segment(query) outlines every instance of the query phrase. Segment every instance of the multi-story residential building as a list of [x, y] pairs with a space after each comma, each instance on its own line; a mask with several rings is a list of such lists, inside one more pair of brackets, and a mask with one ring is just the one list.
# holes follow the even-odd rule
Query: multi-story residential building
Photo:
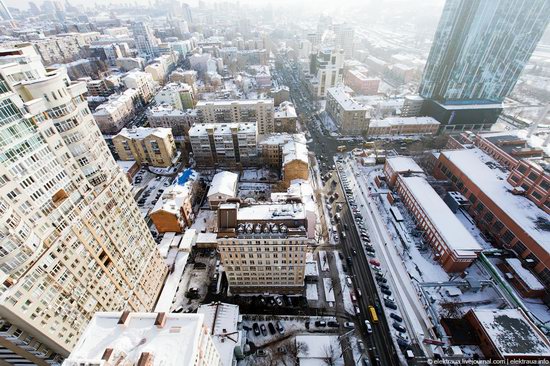
[[188, 136], [189, 129], [196, 123], [200, 121], [198, 113], [196, 109], [190, 109], [184, 110], [176, 109], [171, 106], [163, 105], [158, 105], [149, 109], [148, 114], [148, 120], [149, 126], [154, 128], [159, 127], [171, 128], [174, 136]]
[[187, 70], [177, 69], [171, 73], [169, 77], [170, 82], [177, 82], [175, 83], [181, 82], [185, 83], [193, 87], [195, 84], [197, 80], [198, 75], [196, 71], [194, 70]]
[[377, 95], [380, 83], [380, 79], [376, 78], [368, 77], [363, 71], [355, 69], [346, 70], [344, 74], [344, 81], [345, 85], [350, 87], [355, 93], [362, 95]]
[[32, 46], [0, 50], [0, 236], [1, 240], [0, 261], [0, 315], [1, 319], [0, 338], [3, 348], [0, 358], [11, 363], [29, 363], [44, 366], [57, 362], [68, 355], [95, 312], [122, 310], [147, 311], [153, 308], [167, 270], [131, 193], [131, 188], [126, 177], [114, 161], [88, 108], [85, 97], [85, 82], [71, 82], [63, 69], [45, 69]]
[[272, 99], [258, 99], [254, 100], [230, 100], [208, 101], [200, 101], [196, 104], [202, 123], [225, 123], [254, 122], [257, 124], [258, 134], [262, 135], [274, 132], [274, 104]]
[[134, 160], [141, 164], [146, 164], [158, 167], [171, 167], [176, 161], [178, 155], [171, 129], [167, 128], [155, 128], [135, 127], [130, 129], [124, 128], [112, 139], [116, 152], [122, 161]]
[[141, 99], [137, 90], [133, 89], [128, 89], [121, 94], [111, 96], [107, 102], [102, 104], [97, 107], [93, 115], [102, 133], [107, 134], [115, 134], [119, 132], [131, 118], [135, 116], [136, 105], [137, 106], [141, 105]]
[[104, 45], [105, 44], [98, 45], [93, 45], [86, 47], [90, 58], [103, 61], [112, 66], [116, 66], [116, 60], [121, 57], [125, 56], [125, 54], [121, 48], [121, 45], [115, 43]]
[[159, 91], [155, 97], [155, 101], [160, 105], [164, 104], [169, 105], [176, 109], [183, 110], [190, 109], [194, 108], [195, 103], [195, 99], [193, 90], [191, 86], [185, 83], [176, 83], [172, 82], [172, 83], [167, 84]]
[[445, 5], [424, 71], [419, 93], [426, 100], [423, 106], [421, 115], [428, 115], [435, 118], [444, 125], [449, 125], [448, 130], [472, 130], [472, 127], [486, 129], [495, 122], [502, 108], [501, 103], [512, 90], [546, 28], [550, 19], [547, 15], [550, 11], [550, 3], [545, 0], [524, 1], [520, 0], [506, 0], [484, 1], [472, 3], [466, 0], [448, 0]]
[[425, 99], [418, 95], [407, 95], [404, 99], [403, 106], [401, 109], [401, 117], [415, 117], [420, 116], [420, 113], [424, 100]]
[[124, 363], [129, 365], [144, 366], [161, 365], [202, 366], [222, 366], [220, 355], [214, 343], [211, 335], [212, 331], [205, 322], [205, 314], [148, 313], [144, 312], [97, 312], [71, 354], [64, 364], [66, 366], [79, 366], [85, 364], [102, 364], [107, 365]]
[[175, 184], [165, 189], [162, 195], [148, 215], [159, 233], [172, 232], [180, 233], [184, 231], [185, 227], [190, 227], [194, 219], [193, 208], [193, 201], [198, 188], [198, 173], [188, 169], [179, 176]]
[[89, 77], [87, 81], [86, 79], [86, 83], [88, 91], [88, 95], [93, 96], [107, 97], [112, 94], [113, 94], [113, 90], [107, 86], [107, 84], [104, 79], [98, 80], [93, 80]]
[[144, 71], [151, 74], [154, 81], [160, 84], [164, 84], [170, 72], [175, 68], [176, 60], [174, 52], [167, 55], [162, 55], [154, 59], [152, 63], [146, 66]]
[[431, 117], [390, 117], [380, 120], [370, 120], [367, 136], [372, 137], [377, 137], [406, 136], [433, 135], [437, 134], [441, 124], [435, 119]]
[[333, 88], [342, 82], [343, 77], [344, 51], [342, 50], [322, 49], [315, 55], [313, 55], [310, 63], [310, 74], [313, 76], [310, 80], [310, 87], [314, 96], [324, 98], [329, 88]]
[[149, 60], [155, 57], [159, 56], [158, 43], [159, 43], [158, 39], [154, 36], [153, 32], [148, 25], [141, 22], [134, 22], [131, 28], [135, 43], [139, 56]]
[[482, 249], [480, 245], [425, 179], [421, 176], [407, 176], [399, 174], [397, 178], [396, 189], [400, 196], [402, 201], [407, 207], [415, 218], [417, 224], [423, 232], [423, 236], [433, 249], [435, 259], [439, 261], [444, 269], [448, 272], [463, 272], [478, 256]]
[[289, 187], [292, 180], [298, 179], [307, 181], [309, 178], [309, 159], [305, 136], [302, 134], [291, 134], [284, 133], [269, 135], [258, 143], [258, 147], [262, 162], [267, 165], [281, 170], [281, 178], [285, 186]]
[[157, 83], [153, 80], [151, 74], [136, 70], [132, 70], [122, 80], [126, 88], [132, 88], [137, 89], [145, 104], [152, 100], [153, 97], [157, 88]]
[[270, 97], [272, 97], [274, 101], [274, 105], [275, 107], [280, 106], [283, 102], [288, 101], [290, 101], [290, 90], [288, 86], [283, 85], [276, 88], [271, 89], [270, 93]]
[[293, 104], [290, 102], [286, 101], [281, 103], [278, 107], [275, 107], [274, 114], [274, 133], [280, 133], [284, 132], [289, 133], [296, 133], [297, 129], [296, 125], [298, 119], [296, 111]]
[[189, 131], [189, 137], [194, 159], [198, 165], [207, 166], [215, 166], [215, 165], [240, 167], [258, 163], [254, 160], [257, 156], [257, 138], [256, 123], [250, 122], [245, 123], [207, 123], [195, 124]]
[[123, 71], [127, 72], [136, 69], [140, 70], [140, 71], [144, 70], [145, 65], [145, 61], [143, 58], [139, 57], [119, 57], [121, 58], [117, 58], [115, 62], [117, 67]]
[[363, 105], [356, 101], [351, 95], [353, 91], [347, 87], [340, 86], [328, 89], [326, 97], [326, 105], [325, 109], [329, 116], [332, 118], [343, 134], [360, 134], [368, 130], [371, 114], [372, 107]]
[[346, 24], [334, 24], [333, 29], [335, 36], [335, 42], [336, 48], [344, 51], [344, 58], [350, 58], [353, 56], [354, 44], [354, 28]]
[[285, 204], [276, 203], [241, 206], [237, 203], [224, 203], [218, 207], [218, 249], [228, 278], [230, 291], [234, 293], [303, 293], [306, 252], [309, 241], [307, 237], [307, 220], [305, 207], [303, 203]]
[[445, 151], [440, 154], [434, 170], [434, 176], [439, 179], [448, 178], [455, 189], [461, 192], [470, 202], [468, 211], [482, 232], [493, 238], [496, 244], [512, 250], [521, 258], [537, 276], [547, 289], [550, 288], [550, 235], [548, 235], [548, 214], [523, 195], [524, 191], [521, 187], [513, 187], [507, 180], [509, 173], [499, 163], [477, 148], [470, 148], [461, 150]]

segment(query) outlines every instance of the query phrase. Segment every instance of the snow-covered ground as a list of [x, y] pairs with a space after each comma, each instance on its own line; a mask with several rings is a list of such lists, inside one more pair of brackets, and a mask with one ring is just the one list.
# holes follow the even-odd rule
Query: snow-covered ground
[[265, 183], [240, 182], [238, 185], [238, 191], [237, 196], [245, 200], [252, 199], [255, 201], [269, 201], [272, 188], [272, 184]]
[[355, 315], [354, 305], [351, 298], [351, 293], [352, 291], [346, 282], [346, 277], [348, 277], [344, 271], [343, 272], [342, 262], [339, 257], [338, 251], [333, 251], [333, 254], [338, 272], [338, 277], [340, 281], [340, 286], [342, 290], [342, 295], [344, 303], [344, 307], [347, 312], [352, 315]]
[[247, 169], [242, 171], [240, 175], [240, 181], [246, 181], [259, 182], [264, 180], [271, 181], [278, 179], [278, 175], [276, 171], [270, 169], [264, 168], [258, 169]]

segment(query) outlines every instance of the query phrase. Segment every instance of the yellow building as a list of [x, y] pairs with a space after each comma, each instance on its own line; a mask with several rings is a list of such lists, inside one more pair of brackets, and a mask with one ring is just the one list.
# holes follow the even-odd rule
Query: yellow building
[[120, 133], [113, 137], [113, 143], [120, 160], [134, 160], [141, 164], [146, 164], [157, 167], [170, 167], [175, 163], [177, 156], [177, 151], [171, 129], [167, 128], [141, 128], [122, 129]]

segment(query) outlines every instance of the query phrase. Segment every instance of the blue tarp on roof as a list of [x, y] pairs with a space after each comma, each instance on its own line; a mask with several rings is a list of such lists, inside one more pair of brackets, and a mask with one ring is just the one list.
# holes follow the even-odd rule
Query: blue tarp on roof
[[177, 184], [182, 186], [188, 181], [189, 177], [193, 174], [193, 170], [190, 168], [188, 168], [178, 177]]

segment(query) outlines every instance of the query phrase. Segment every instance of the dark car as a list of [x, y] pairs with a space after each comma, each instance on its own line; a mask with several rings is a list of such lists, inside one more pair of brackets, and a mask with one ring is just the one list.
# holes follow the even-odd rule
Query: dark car
[[386, 295], [391, 296], [392, 294], [393, 293], [389, 290], [385, 289], [381, 289], [381, 292]]
[[267, 329], [265, 325], [263, 324], [261, 324], [260, 327], [261, 332], [263, 336], [267, 336]]
[[397, 310], [397, 305], [395, 303], [388, 300], [384, 300], [384, 303], [386, 307], [391, 308], [389, 309]]
[[283, 325], [282, 325], [281, 321], [278, 320], [276, 323], [276, 328], [280, 334], [284, 334], [285, 330]]
[[342, 253], [340, 252], [338, 252], [339, 257], [342, 261], [344, 258], [344, 257]]
[[268, 327], [270, 334], [274, 335], [276, 334], [276, 330], [274, 326], [270, 321], [268, 324]]
[[380, 276], [376, 276], [376, 278], [377, 282], [382, 283], [387, 283], [387, 279], [383, 278], [385, 277]]
[[352, 260], [351, 256], [348, 256], [346, 260], [346, 261], [349, 267], [350, 266], [352, 265]]
[[386, 284], [380, 284], [380, 288], [385, 290], [389, 290], [390, 289], [388, 285]]
[[390, 313], [390, 317], [395, 320], [399, 322], [402, 322], [403, 320], [403, 318], [398, 315], [394, 313]]
[[405, 333], [406, 331], [406, 329], [401, 325], [395, 322], [394, 321], [392, 325], [393, 327], [393, 328], [402, 333]]
[[339, 327], [339, 323], [335, 321], [330, 321], [327, 323], [328, 327], [337, 328]]
[[403, 347], [407, 347], [409, 346], [409, 342], [405, 339], [398, 336], [397, 335], [396, 339], [399, 346]]
[[315, 321], [315, 326], [318, 327], [325, 327], [327, 325], [325, 321]]
[[255, 335], [258, 336], [260, 335], [260, 329], [258, 323], [254, 323], [253, 326], [253, 330]]

